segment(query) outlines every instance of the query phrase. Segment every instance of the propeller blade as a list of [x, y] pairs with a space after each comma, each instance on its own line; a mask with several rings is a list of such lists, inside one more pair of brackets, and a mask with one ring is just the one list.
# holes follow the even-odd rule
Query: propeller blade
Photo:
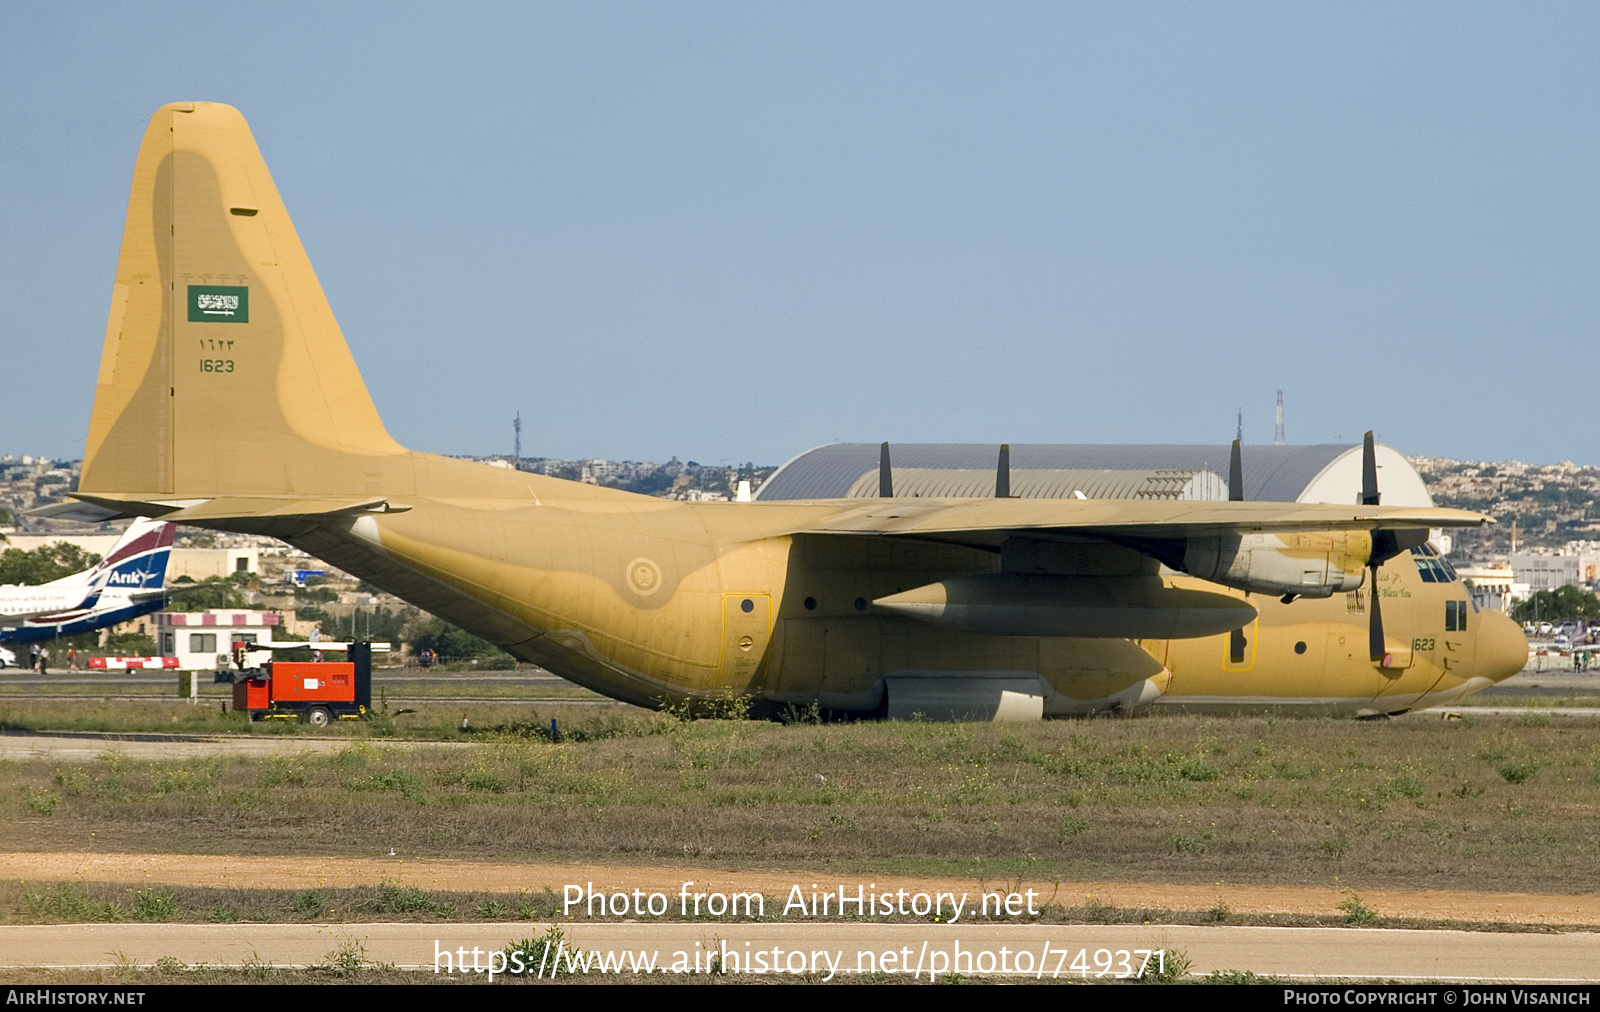
[[1370, 430], [1365, 433], [1363, 451], [1362, 494], [1360, 504], [1372, 506], [1380, 505], [1381, 496], [1378, 488], [1374, 433]]
[[999, 452], [995, 489], [995, 498], [1010, 498], [1010, 459], [1009, 444], [1001, 444]]
[[1229, 501], [1244, 501], [1241, 440], [1235, 439], [1232, 445], [1228, 485], [1229, 489], [1228, 496]]
[[1383, 661], [1387, 653], [1377, 585], [1378, 565], [1374, 564], [1370, 568], [1371, 574], [1370, 589], [1369, 652], [1371, 660], [1375, 663]]
[[882, 442], [880, 449], [879, 497], [893, 497], [893, 486], [889, 442]]

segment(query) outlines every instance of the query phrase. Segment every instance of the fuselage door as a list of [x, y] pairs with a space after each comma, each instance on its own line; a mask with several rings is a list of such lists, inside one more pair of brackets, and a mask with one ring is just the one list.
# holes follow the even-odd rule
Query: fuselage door
[[724, 683], [741, 691], [750, 691], [756, 673], [765, 655], [771, 633], [771, 596], [766, 593], [724, 594], [724, 639], [720, 666]]
[[[1449, 679], [1449, 685], [1464, 680], [1472, 671], [1475, 652], [1477, 624], [1479, 617], [1478, 609], [1466, 587], [1462, 585], [1460, 600], [1446, 603], [1445, 630], [1440, 642], [1441, 648], [1437, 655], [1442, 669], [1441, 680]], [[1452, 609], [1455, 613], [1453, 624], [1451, 613]]]
[[1251, 671], [1255, 667], [1259, 629], [1259, 617], [1241, 629], [1235, 630], [1222, 638], [1225, 650], [1223, 667], [1224, 671], [1239, 672]]

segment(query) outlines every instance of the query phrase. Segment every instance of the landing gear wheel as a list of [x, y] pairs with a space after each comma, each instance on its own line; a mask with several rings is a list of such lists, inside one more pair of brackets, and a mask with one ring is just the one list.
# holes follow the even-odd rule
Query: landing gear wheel
[[332, 715], [328, 709], [321, 707], [313, 707], [306, 715], [306, 721], [312, 726], [319, 729], [325, 728], [331, 723]]

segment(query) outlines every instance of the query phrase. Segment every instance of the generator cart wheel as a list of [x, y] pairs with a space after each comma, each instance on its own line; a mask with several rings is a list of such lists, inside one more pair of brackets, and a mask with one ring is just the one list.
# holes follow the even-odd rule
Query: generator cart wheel
[[331, 714], [328, 709], [321, 707], [314, 707], [308, 711], [306, 718], [307, 722], [314, 727], [319, 728], [325, 728], [331, 723]]

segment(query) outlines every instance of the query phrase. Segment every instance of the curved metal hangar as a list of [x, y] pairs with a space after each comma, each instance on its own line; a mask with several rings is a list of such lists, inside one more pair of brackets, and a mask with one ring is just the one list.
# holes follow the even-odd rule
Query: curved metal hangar
[[[1226, 500], [1231, 447], [1202, 445], [1095, 445], [1011, 444], [1010, 493], [1021, 498], [1070, 498], [1079, 490], [1087, 498], [1201, 500]], [[1298, 446], [1242, 446], [1244, 500], [1347, 504], [1361, 501], [1363, 446], [1359, 443]], [[789, 460], [764, 483], [755, 498], [762, 501], [875, 497], [879, 491], [880, 445], [835, 442], [811, 449]], [[896, 444], [892, 446], [894, 490], [897, 495], [934, 497], [993, 496], [998, 448], [992, 444]], [[1404, 456], [1390, 446], [1376, 444], [1376, 458], [1384, 505], [1433, 507], [1433, 502], [1420, 476]]]

